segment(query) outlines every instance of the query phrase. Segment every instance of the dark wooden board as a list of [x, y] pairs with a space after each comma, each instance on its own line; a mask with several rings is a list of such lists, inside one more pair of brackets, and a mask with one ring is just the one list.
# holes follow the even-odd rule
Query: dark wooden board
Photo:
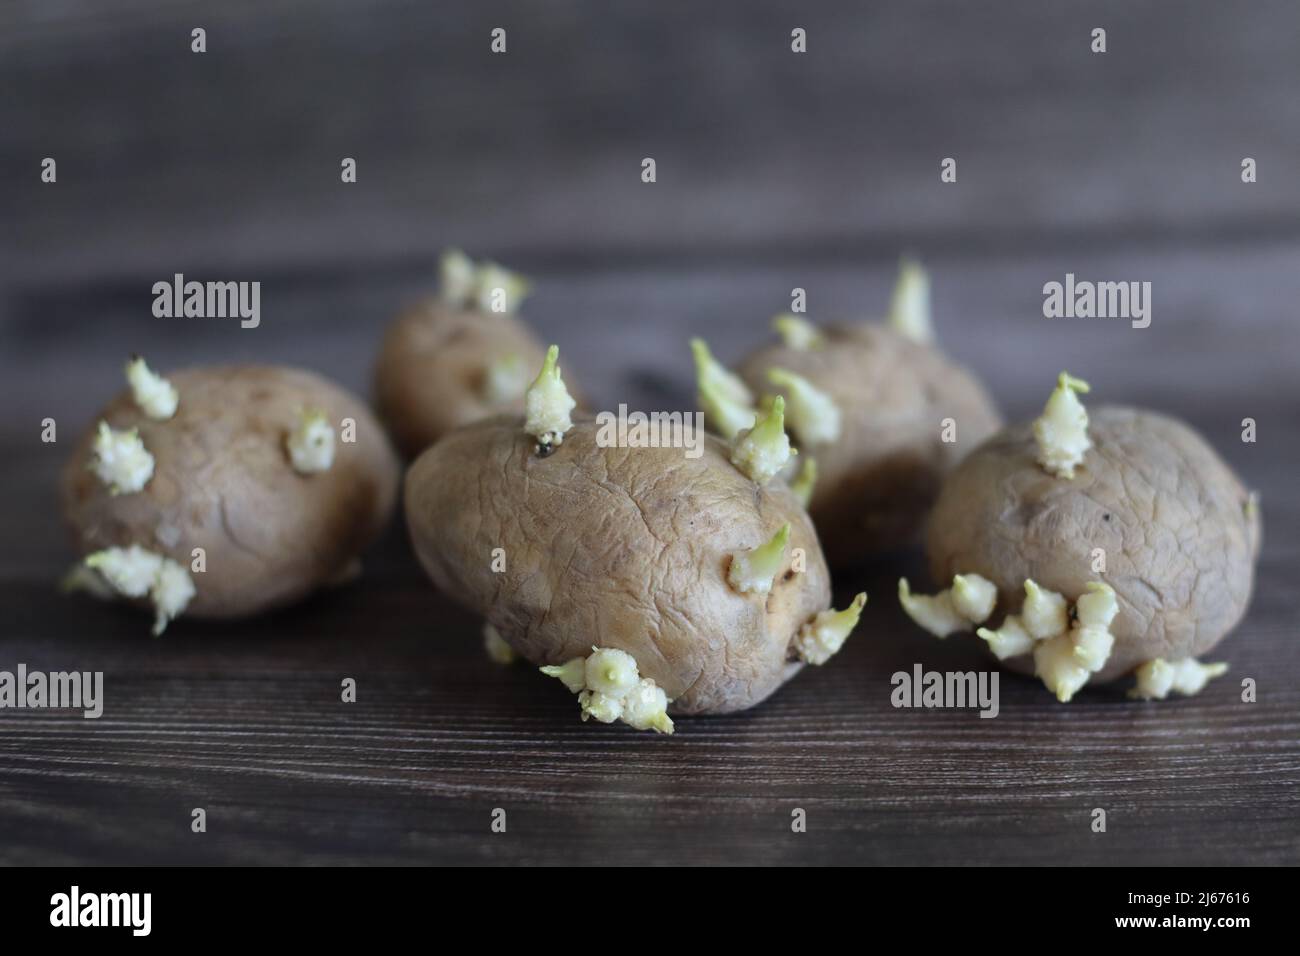
[[[159, 4], [137, 0], [116, 10], [80, 3], [0, 28], [0, 87], [13, 92], [0, 125], [0, 182], [9, 229], [0, 234], [0, 454], [0, 668], [104, 670], [107, 702], [101, 720], [48, 711], [0, 711], [0, 863], [709, 863], [1300, 863], [1300, 503], [1300, 403], [1295, 302], [1300, 302], [1300, 186], [1277, 169], [1299, 154], [1297, 14], [1285, 4], [1110, 4], [1062, 15], [1037, 4], [699, 5], [554, 3], [541, 18], [532, 4]], [[724, 358], [738, 358], [800, 285], [818, 318], [870, 317], [884, 312], [898, 251], [914, 247], [930, 264], [943, 347], [983, 375], [1009, 418], [1032, 416], [1062, 366], [1091, 379], [1098, 401], [1141, 404], [1185, 417], [1262, 495], [1266, 538], [1250, 615], [1220, 649], [1233, 671], [1198, 698], [1139, 705], [1111, 687], [1061, 707], [1036, 682], [1002, 675], [1000, 716], [892, 708], [890, 677], [896, 670], [985, 668], [973, 639], [932, 640], [907, 623], [892, 596], [899, 573], [925, 578], [919, 554], [902, 554], [836, 577], [839, 599], [863, 587], [873, 595], [860, 630], [830, 667], [807, 671], [754, 712], [683, 720], [671, 740], [579, 722], [571, 695], [523, 667], [497, 668], [482, 655], [477, 621], [435, 593], [415, 565], [399, 518], [368, 556], [362, 580], [270, 617], [236, 624], [181, 621], [155, 641], [139, 613], [57, 592], [71, 555], [58, 520], [55, 485], [71, 436], [119, 386], [121, 358], [138, 349], [162, 368], [198, 361], [279, 361], [316, 367], [364, 393], [382, 325], [402, 304], [429, 290], [436, 249], [450, 240], [505, 257], [537, 279], [527, 313], [602, 407], [686, 408], [692, 399], [687, 336], [705, 334]], [[149, 286], [173, 273], [263, 280], [263, 326], [151, 317]], [[1043, 319], [1041, 285], [1065, 275], [1153, 282], [1153, 325], [1140, 331], [1117, 321]], [[203, 20], [232, 52], [200, 62], [167, 48]], [[508, 64], [488, 59], [485, 35], [498, 20], [512, 26]], [[336, 181], [338, 156], [362, 153], [362, 181], [351, 194]], [[1109, 60], [1079, 53], [1094, 19], [1111, 30]], [[819, 54], [791, 60], [786, 37], [802, 18]], [[960, 186], [937, 183], [937, 156], [962, 155]], [[60, 154], [60, 184], [39, 185], [32, 163]], [[660, 183], [641, 186], [636, 163], [661, 151]], [[1246, 187], [1236, 176], [1241, 154], [1273, 173]], [[61, 441], [43, 446], [38, 422], [57, 419]], [[1239, 702], [1240, 678], [1258, 680], [1258, 703]], [[191, 808], [207, 809], [208, 833], [190, 832]], [[339, 702], [342, 678], [358, 680], [357, 703]], [[1240, 442], [1242, 418], [1258, 420], [1258, 443]], [[807, 810], [808, 833], [791, 833], [792, 809]], [[1108, 810], [1107, 833], [1090, 830], [1095, 807]], [[489, 830], [496, 807], [507, 810], [507, 833]]]

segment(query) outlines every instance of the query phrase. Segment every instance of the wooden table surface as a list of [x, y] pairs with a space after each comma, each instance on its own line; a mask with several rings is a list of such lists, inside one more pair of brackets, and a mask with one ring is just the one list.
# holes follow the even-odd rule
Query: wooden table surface
[[[99, 721], [60, 711], [0, 711], [0, 863], [1300, 863], [1300, 504], [1300, 393], [1296, 304], [1300, 299], [1300, 15], [1290, 3], [890, 4], [671, 4], [529, 3], [83, 3], [0, 10], [0, 210], [0, 384], [10, 412], [0, 418], [0, 669], [103, 670], [106, 702]], [[1232, 671], [1197, 698], [1142, 705], [1107, 687], [1060, 706], [1035, 682], [1003, 674], [999, 717], [891, 707], [891, 673], [987, 667], [974, 639], [931, 640], [905, 621], [892, 594], [899, 573], [925, 578], [920, 554], [901, 554], [835, 577], [839, 599], [865, 587], [872, 597], [859, 630], [832, 665], [806, 671], [758, 709], [735, 717], [681, 719], [671, 739], [579, 722], [571, 695], [524, 667], [498, 668], [482, 655], [478, 622], [434, 592], [414, 562], [399, 518], [367, 557], [362, 580], [277, 614], [239, 624], [180, 621], [155, 641], [140, 614], [57, 591], [72, 556], [57, 513], [55, 482], [72, 435], [118, 387], [123, 355], [142, 350], [159, 367], [240, 359], [312, 366], [363, 392], [386, 319], [432, 286], [436, 251], [451, 243], [521, 268], [537, 280], [526, 313], [602, 407], [690, 408], [689, 335], [704, 334], [724, 359], [738, 358], [803, 286], [814, 318], [868, 317], [884, 312], [899, 251], [918, 251], [933, 272], [936, 322], [944, 349], [983, 375], [1009, 419], [1033, 416], [1062, 366], [1091, 380], [1097, 400], [1161, 408], [1194, 424], [1261, 496], [1266, 532], [1250, 614], [1218, 651]], [[263, 324], [153, 318], [150, 286], [173, 275], [262, 281]], [[1042, 317], [1042, 284], [1065, 276], [1152, 282], [1153, 324]], [[508, 54], [487, 52], [491, 27], [508, 28]], [[1087, 51], [1092, 26], [1108, 28], [1109, 53]], [[358, 158], [359, 182], [339, 183], [341, 157]], [[191, 27], [207, 28], [209, 53], [189, 53]], [[942, 157], [958, 158], [958, 183], [938, 182]], [[809, 53], [789, 52], [792, 27], [808, 29]], [[58, 183], [39, 182], [42, 157], [58, 159]], [[1241, 157], [1258, 159], [1259, 182], [1241, 183]], [[43, 417], [59, 421], [59, 443], [39, 442]], [[658, 182], [640, 183], [642, 157], [657, 158]], [[342, 678], [357, 679], [357, 703], [339, 702]], [[1258, 702], [1240, 702], [1241, 678], [1258, 681]], [[1258, 421], [1258, 442], [1240, 441], [1244, 417]], [[190, 832], [194, 807], [207, 810], [207, 833]], [[792, 809], [807, 811], [807, 833], [791, 833]], [[1092, 833], [1093, 808], [1107, 810], [1107, 832]], [[506, 833], [491, 832], [493, 809], [506, 809]]]

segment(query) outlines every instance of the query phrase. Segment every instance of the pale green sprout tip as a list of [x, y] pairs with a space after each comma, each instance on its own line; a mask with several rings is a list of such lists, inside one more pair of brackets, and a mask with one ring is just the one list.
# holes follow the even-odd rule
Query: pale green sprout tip
[[549, 346], [541, 371], [525, 393], [525, 432], [534, 437], [541, 446], [561, 445], [565, 433], [573, 427], [570, 414], [576, 404], [564, 384], [558, 365], [558, 345]]
[[1035, 665], [1035, 673], [1063, 704], [1067, 702], [1088, 682], [1092, 671], [1074, 654], [1074, 644], [1069, 633], [1063, 633], [1051, 638], [1036, 641], [1033, 649]]
[[1076, 600], [1076, 615], [1080, 626], [1108, 628], [1119, 610], [1117, 597], [1113, 589], [1103, 582], [1091, 581], [1086, 586], [1086, 592]]
[[1021, 618], [1027, 630], [1035, 640], [1045, 640], [1063, 633], [1069, 628], [1068, 603], [1061, 594], [1043, 588], [1030, 578], [1024, 582], [1025, 598], [1022, 609]]
[[483, 639], [485, 651], [490, 660], [499, 665], [511, 665], [518, 657], [513, 649], [504, 639], [496, 628], [490, 623], [485, 623], [483, 630]]
[[90, 554], [84, 560], [85, 566], [97, 572], [114, 592], [128, 598], [149, 598], [155, 609], [154, 636], [160, 635], [170, 621], [182, 613], [196, 592], [188, 570], [174, 560], [135, 545], [124, 548], [113, 547]]
[[697, 403], [716, 432], [728, 441], [733, 441], [739, 433], [753, 427], [757, 418], [757, 412], [748, 405], [734, 400], [719, 380], [709, 376], [700, 376], [697, 388]]
[[809, 455], [803, 461], [800, 472], [794, 481], [790, 484], [790, 488], [805, 509], [807, 509], [812, 499], [818, 473], [816, 459]]
[[697, 388], [697, 402], [714, 429], [729, 442], [739, 433], [754, 426], [757, 414], [753, 408], [753, 397], [747, 386], [736, 376], [714, 359], [703, 339], [693, 338], [690, 342], [696, 370]]
[[785, 402], [781, 396], [776, 396], [769, 411], [759, 417], [752, 428], [738, 435], [731, 457], [732, 463], [758, 485], [764, 485], [783, 469], [794, 453], [784, 429]]
[[461, 251], [453, 248], [445, 251], [439, 261], [440, 293], [445, 302], [457, 306], [465, 306], [474, 295], [476, 284], [476, 271], [473, 261]]
[[963, 618], [972, 623], [982, 623], [990, 616], [996, 603], [997, 589], [994, 584], [981, 576], [976, 574], [959, 575], [954, 576], [952, 588], [953, 607]]
[[787, 522], [768, 542], [749, 551], [732, 553], [727, 579], [731, 587], [739, 593], [766, 594], [770, 592], [776, 576], [782, 568], [790, 535], [791, 525]]
[[944, 590], [934, 596], [915, 594], [911, 591], [909, 582], [905, 577], [899, 579], [898, 594], [900, 605], [913, 622], [937, 637], [944, 638], [953, 633], [966, 630], [969, 624], [953, 607], [950, 590]]
[[614, 699], [621, 699], [637, 686], [640, 677], [637, 663], [630, 653], [615, 648], [594, 648], [585, 665], [585, 677], [586, 687]]
[[796, 653], [804, 662], [814, 665], [824, 664], [839, 651], [856, 626], [867, 601], [867, 594], [861, 591], [844, 611], [827, 610], [819, 613], [801, 628], [794, 642]]
[[604, 694], [598, 691], [584, 690], [579, 695], [579, 702], [583, 721], [592, 718], [602, 723], [612, 723], [623, 716], [623, 703], [621, 699]]
[[1089, 419], [1086, 409], [1076, 396], [1090, 392], [1089, 384], [1062, 371], [1041, 415], [1033, 424], [1033, 431], [1038, 448], [1037, 461], [1045, 470], [1059, 478], [1072, 479], [1076, 468], [1083, 460], [1085, 454], [1092, 446], [1088, 433]]
[[181, 614], [197, 592], [188, 570], [175, 561], [164, 558], [158, 572], [158, 576], [150, 592], [150, 598], [155, 608], [155, 619], [152, 632], [155, 637], [161, 635], [170, 621]]
[[100, 600], [109, 600], [117, 596], [117, 592], [107, 582], [102, 575], [91, 569], [83, 560], [72, 566], [59, 582], [60, 591], [65, 594], [78, 593], [86, 593]]
[[773, 317], [772, 326], [787, 347], [802, 350], [821, 348], [825, 343], [824, 336], [813, 324], [802, 318], [790, 313], [784, 313]]
[[714, 382], [705, 382], [700, 385], [697, 395], [697, 402], [711, 425], [725, 440], [734, 440], [739, 433], [753, 427], [758, 414], [751, 408], [737, 403], [724, 396]]
[[895, 330], [910, 339], [921, 344], [929, 344], [935, 341], [931, 317], [930, 292], [930, 281], [928, 273], [917, 261], [904, 258], [900, 264], [899, 275], [892, 294], [889, 316], [889, 322]]
[[574, 694], [580, 693], [585, 687], [585, 659], [581, 657], [575, 657], [561, 665], [548, 665], [540, 668], [541, 673], [559, 679]]
[[552, 665], [540, 668], [542, 673], [560, 679], [570, 691], [577, 693], [583, 721], [594, 719], [602, 723], [612, 723], [620, 719], [639, 730], [651, 730], [667, 734], [673, 733], [674, 725], [666, 710], [671, 701], [652, 679], [640, 677], [637, 663], [631, 654], [616, 648], [593, 647], [591, 656], [574, 658], [559, 666]]
[[523, 277], [493, 262], [484, 262], [479, 265], [475, 273], [475, 300], [479, 311], [512, 313], [518, 310], [531, 288], [531, 284]]
[[153, 456], [147, 451], [137, 429], [114, 430], [102, 419], [98, 425], [92, 449], [92, 459], [89, 466], [113, 496], [141, 491], [153, 475], [155, 464]]
[[126, 364], [125, 373], [135, 403], [149, 418], [160, 421], [170, 419], [175, 413], [178, 406], [178, 393], [168, 380], [152, 371], [143, 358], [137, 355], [132, 357]]
[[488, 261], [477, 263], [458, 249], [447, 249], [439, 260], [440, 292], [442, 300], [449, 305], [463, 309], [472, 307], [484, 312], [512, 313], [518, 310], [531, 286], [525, 278], [493, 262]]
[[767, 377], [772, 384], [784, 389], [789, 412], [790, 427], [804, 445], [810, 445], [834, 442], [841, 436], [841, 413], [835, 402], [827, 393], [813, 385], [808, 379], [786, 369], [774, 367], [768, 370]]
[[898, 595], [900, 605], [916, 624], [937, 637], [944, 638], [953, 633], [970, 630], [973, 625], [981, 623], [991, 614], [996, 598], [996, 587], [979, 575], [955, 575], [953, 586], [934, 595], [913, 594], [906, 578], [899, 578]]
[[1229, 665], [1225, 662], [1203, 664], [1191, 657], [1170, 662], [1160, 658], [1153, 659], [1142, 664], [1136, 670], [1137, 684], [1129, 693], [1130, 697], [1138, 699], [1163, 699], [1173, 692], [1188, 696], [1198, 694], [1211, 679], [1221, 676], [1227, 672]]
[[99, 573], [106, 582], [120, 595], [132, 598], [144, 597], [152, 586], [161, 563], [161, 557], [137, 545], [132, 545], [126, 548], [113, 547], [92, 553], [84, 558], [85, 566]]
[[286, 445], [294, 471], [306, 475], [327, 471], [331, 468], [335, 453], [335, 433], [325, 413], [318, 409], [306, 409], [301, 412], [297, 426], [287, 437]]
[[1043, 589], [1031, 580], [1026, 580], [1025, 618], [1032, 621], [1031, 634], [1036, 640], [1034, 647], [1035, 672], [1060, 701], [1067, 702], [1103, 667], [1111, 655], [1115, 640], [1108, 628], [1120, 609], [1116, 595], [1110, 585], [1097, 581], [1089, 582], [1085, 592], [1075, 602], [1075, 622], [1070, 626], [1066, 600], [1061, 595]]
[[653, 730], [659, 733], [670, 734], [674, 733], [674, 724], [666, 712], [669, 702], [664, 691], [655, 684], [653, 680], [643, 678], [627, 695], [623, 701], [622, 719], [636, 730]]
[[698, 383], [707, 380], [716, 384], [717, 390], [726, 398], [737, 404], [753, 406], [754, 396], [739, 376], [729, 370], [713, 357], [707, 343], [702, 339], [697, 337], [690, 340], [690, 345], [696, 367]]
[[1035, 642], [1032, 636], [1025, 630], [1019, 617], [1015, 615], [1007, 615], [1000, 628], [996, 630], [982, 627], [977, 630], [977, 635], [986, 642], [994, 655], [1001, 661], [1028, 653], [1032, 650]]

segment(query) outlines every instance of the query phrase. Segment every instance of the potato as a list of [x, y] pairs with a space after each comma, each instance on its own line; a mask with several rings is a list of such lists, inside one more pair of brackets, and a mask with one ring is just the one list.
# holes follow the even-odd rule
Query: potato
[[[152, 600], [159, 612], [157, 631], [175, 614], [164, 613], [166, 583], [174, 584], [186, 615], [208, 618], [240, 617], [288, 604], [344, 574], [392, 515], [399, 473], [397, 459], [380, 425], [354, 396], [314, 373], [283, 367], [236, 366], [191, 368], [160, 378], [133, 362], [132, 388], [114, 398], [79, 441], [63, 473], [62, 504], [79, 553], [86, 556], [116, 548], [109, 563], [99, 553], [90, 561], [119, 595]], [[334, 440], [345, 419], [354, 421], [355, 440]], [[144, 458], [106, 458], [123, 451]], [[159, 580], [159, 563], [173, 578]], [[204, 549], [197, 570], [193, 549]]]
[[1129, 408], [1101, 406], [1089, 415], [1073, 396], [1087, 385], [1064, 374], [1041, 419], [1006, 428], [977, 449], [947, 477], [929, 521], [925, 545], [935, 580], [946, 583], [956, 575], [976, 575], [997, 587], [997, 607], [1013, 618], [1010, 629], [1037, 629], [1045, 636], [1068, 628], [1076, 639], [1081, 602], [1114, 600], [1113, 618], [1106, 625], [1113, 642], [1088, 675], [1078, 673], [1062, 687], [1050, 655], [1037, 652], [1042, 639], [1014, 637], [1003, 627], [978, 631], [996, 652], [1003, 651], [1008, 668], [1040, 675], [1067, 700], [1078, 682], [1097, 683], [1117, 678], [1159, 660], [1188, 670], [1240, 622], [1250, 598], [1261, 533], [1257, 507], [1241, 482], [1196, 432], [1169, 417]]
[[530, 372], [541, 364], [545, 349], [515, 313], [528, 288], [522, 279], [490, 263], [477, 266], [453, 250], [442, 257], [442, 295], [422, 302], [399, 316], [385, 334], [374, 375], [377, 408], [404, 456], [413, 458], [451, 429], [504, 411], [522, 414], [524, 393]]
[[402, 453], [410, 459], [456, 427], [503, 412], [523, 413], [523, 380], [517, 390], [510, 387], [509, 373], [512, 366], [530, 370], [540, 364], [545, 351], [519, 319], [507, 313], [485, 313], [457, 308], [432, 299], [407, 311], [391, 325], [385, 336], [375, 371], [376, 407]]
[[[846, 565], [871, 555], [904, 547], [915, 540], [944, 475], [967, 453], [998, 428], [1001, 419], [985, 390], [971, 374], [947, 359], [929, 343], [928, 292], [916, 303], [913, 287], [925, 277], [914, 265], [905, 264], [891, 325], [867, 324], [818, 328], [791, 316], [777, 317], [784, 342], [759, 348], [736, 366], [739, 377], [752, 395], [781, 394], [786, 398], [793, 435], [803, 457], [815, 461], [816, 479], [808, 506], [831, 565]], [[810, 397], [800, 402], [799, 391]]]
[[[669, 698], [675, 714], [723, 713], [745, 709], [765, 699], [801, 668], [803, 660], [823, 661], [839, 647], [862, 607], [835, 621], [825, 613], [830, 597], [829, 577], [811, 521], [784, 482], [759, 483], [732, 462], [760, 459], [752, 445], [732, 447], [709, 434], [695, 459], [678, 447], [603, 447], [599, 424], [586, 416], [570, 422], [552, 355], [530, 394], [529, 419], [502, 415], [452, 432], [422, 454], [406, 475], [406, 514], [417, 555], [438, 588], [484, 616], [513, 650], [582, 694], [583, 716], [663, 729], [672, 727], [640, 716], [640, 698]], [[766, 439], [765, 426], [780, 432], [780, 421], [754, 429], [764, 452], [779, 444]]]

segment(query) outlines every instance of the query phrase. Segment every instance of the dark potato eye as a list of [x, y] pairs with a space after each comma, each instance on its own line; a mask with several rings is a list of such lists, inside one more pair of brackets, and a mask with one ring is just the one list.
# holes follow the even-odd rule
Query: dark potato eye
[[539, 443], [536, 447], [535, 451], [538, 457], [543, 458], [549, 457], [555, 450], [555, 445], [548, 443]]

